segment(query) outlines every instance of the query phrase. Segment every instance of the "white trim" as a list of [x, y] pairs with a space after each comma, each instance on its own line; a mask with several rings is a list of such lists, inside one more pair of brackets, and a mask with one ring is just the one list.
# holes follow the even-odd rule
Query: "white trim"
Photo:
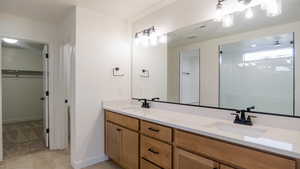
[[[3, 125], [2, 118], [3, 117], [2, 110], [2, 73], [0, 73], [0, 161], [3, 161], [3, 128], [2, 130], [3, 126], [1, 125]], [[2, 43], [0, 40], [0, 70], [2, 70]]]
[[103, 162], [108, 160], [108, 157], [104, 154], [100, 155], [102, 156], [92, 157], [85, 160], [83, 160], [72, 162], [72, 164], [71, 164], [74, 169], [80, 169], [88, 167], [98, 163]]

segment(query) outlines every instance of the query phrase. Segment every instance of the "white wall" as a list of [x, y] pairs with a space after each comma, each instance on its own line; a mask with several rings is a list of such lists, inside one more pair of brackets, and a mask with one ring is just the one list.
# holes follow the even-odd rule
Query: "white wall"
[[[35, 120], [41, 120], [43, 117], [43, 104], [40, 98], [43, 97], [43, 81], [42, 76], [33, 78], [31, 76], [28, 78], [3, 78], [2, 81], [3, 93], [2, 97], [3, 101], [3, 122], [6, 123]], [[41, 50], [35, 49], [30, 49], [12, 48], [2, 47], [2, 68], [12, 70], [24, 70], [39, 71], [43, 71], [42, 66], [42, 59]]]
[[[74, 84], [72, 79], [71, 73], [74, 73], [74, 64], [75, 54], [76, 48], [75, 50], [76, 36], [76, 8], [74, 7], [66, 11], [65, 15], [62, 19], [59, 24], [59, 49], [60, 51], [58, 56], [59, 60], [59, 63], [56, 68], [57, 70], [57, 79], [61, 82], [56, 89], [60, 93], [59, 99], [56, 99], [56, 104], [61, 112], [62, 116], [58, 119], [63, 126], [57, 126], [61, 129], [59, 133], [55, 133], [62, 138], [61, 140], [62, 144], [60, 144], [62, 149], [69, 145], [69, 136], [73, 137], [75, 135], [70, 133], [75, 131], [73, 130], [74, 124], [70, 124], [71, 118], [70, 114], [74, 114]], [[67, 98], [68, 103], [63, 102]], [[75, 146], [71, 141], [71, 147]]]
[[[109, 17], [87, 9], [81, 8], [76, 8], [76, 50], [74, 79], [75, 87], [74, 128], [73, 146], [71, 152], [71, 160], [73, 168], [81, 168], [98, 162], [106, 159], [104, 152], [104, 113], [102, 109], [102, 100], [130, 98], [130, 31], [128, 24], [124, 21]], [[124, 74], [122, 77], [112, 77], [112, 71], [114, 67], [119, 67]]]
[[204, 21], [214, 18], [215, 14], [216, 2], [215, 0], [176, 0], [175, 2], [156, 11], [134, 22], [133, 27], [134, 32], [140, 31], [144, 29], [149, 27], [154, 26], [158, 27], [160, 31], [165, 32], [171, 32], [177, 29]]
[[36, 21], [29, 18], [25, 18], [21, 16], [16, 16], [9, 14], [4, 13], [0, 13], [0, 36], [13, 37], [21, 39], [36, 41], [42, 43], [48, 44], [50, 49], [49, 48], [49, 53], [50, 57], [49, 60], [50, 68], [50, 72], [49, 76], [50, 80], [49, 88], [50, 94], [49, 98], [49, 102], [50, 134], [50, 149], [59, 149], [60, 147], [61, 141], [59, 136], [55, 135], [55, 131], [56, 132], [60, 130], [59, 126], [59, 120], [61, 115], [59, 109], [55, 105], [55, 100], [57, 92], [53, 88], [60, 82], [55, 80], [55, 74], [56, 70], [54, 66], [57, 61], [58, 48], [57, 45], [57, 25], [39, 21]]
[[[141, 44], [138, 45], [134, 45], [133, 49], [132, 64], [132, 87], [133, 85], [132, 93], [132, 97], [137, 98], [145, 98], [150, 99], [158, 96], [161, 100], [166, 100], [167, 96], [167, 44], [160, 44], [156, 46], [151, 46], [145, 47]], [[149, 77], [147, 78], [141, 76], [142, 69], [149, 70]]]

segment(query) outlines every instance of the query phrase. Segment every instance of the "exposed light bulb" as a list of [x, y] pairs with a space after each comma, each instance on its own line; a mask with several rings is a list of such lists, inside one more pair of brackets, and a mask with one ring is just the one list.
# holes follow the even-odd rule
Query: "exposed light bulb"
[[167, 43], [167, 35], [162, 35], [161, 37], [160, 35], [159, 42], [164, 44]]
[[253, 18], [254, 14], [252, 9], [250, 8], [249, 7], [246, 11], [245, 16], [248, 20], [249, 19]]
[[234, 22], [233, 15], [231, 14], [229, 14], [225, 16], [224, 17], [222, 21], [224, 21], [222, 23], [223, 27], [229, 27], [233, 26]]
[[3, 38], [2, 40], [7, 43], [14, 44], [18, 42], [18, 40], [9, 38]]

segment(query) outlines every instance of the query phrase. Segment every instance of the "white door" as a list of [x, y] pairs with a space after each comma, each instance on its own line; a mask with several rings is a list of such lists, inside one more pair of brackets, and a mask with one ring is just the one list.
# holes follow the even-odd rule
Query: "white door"
[[42, 53], [43, 61], [43, 85], [44, 95], [42, 99], [43, 101], [43, 117], [44, 123], [43, 121], [44, 129], [45, 143], [46, 147], [49, 147], [49, 131], [50, 133], [49, 126], [49, 65], [48, 61], [49, 61], [48, 47], [49, 46], [45, 45]]
[[199, 49], [194, 49], [190, 50], [187, 50], [181, 51], [180, 56], [180, 102], [186, 104], [199, 104], [199, 98], [200, 93], [199, 90], [200, 88], [199, 83], [200, 73], [199, 68], [200, 56], [199, 58], [200, 53]]

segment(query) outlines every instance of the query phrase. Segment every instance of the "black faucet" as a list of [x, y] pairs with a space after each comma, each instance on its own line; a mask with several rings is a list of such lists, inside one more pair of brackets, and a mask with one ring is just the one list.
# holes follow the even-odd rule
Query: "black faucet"
[[248, 115], [246, 118], [246, 112], [251, 112], [252, 109], [255, 109], [255, 106], [250, 107], [246, 108], [246, 110], [237, 110], [236, 113], [231, 114], [236, 116], [235, 117], [234, 123], [239, 124], [252, 126], [253, 124], [251, 117], [252, 118], [256, 118], [256, 116], [254, 116]]
[[154, 97], [156, 98], [152, 98], [151, 101], [157, 101], [161, 99], [158, 97]]
[[147, 99], [138, 99], [139, 102], [143, 101], [142, 104], [142, 106], [140, 107], [145, 108], [150, 108], [150, 105], [148, 101], [147, 103]]

